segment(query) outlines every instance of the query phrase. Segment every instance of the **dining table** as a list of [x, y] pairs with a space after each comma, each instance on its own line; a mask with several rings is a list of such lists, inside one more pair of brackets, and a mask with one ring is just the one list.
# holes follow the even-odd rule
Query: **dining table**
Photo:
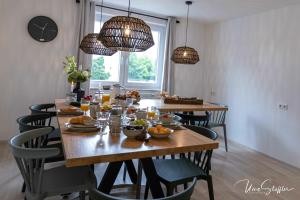
[[205, 102], [202, 103], [204, 104], [170, 104], [164, 103], [164, 100], [160, 98], [156, 98], [154, 99], [141, 99], [139, 103], [138, 103], [141, 108], [153, 107], [157, 108], [160, 112], [184, 112], [203, 111], [224, 111], [228, 110], [228, 107], [211, 103]]
[[[136, 185], [138, 177], [132, 159], [138, 159], [141, 164], [144, 173], [150, 186], [150, 190], [153, 198], [158, 198], [165, 197], [153, 162], [152, 157], [208, 150], [216, 149], [219, 147], [219, 143], [191, 130], [184, 127], [174, 131], [168, 138], [162, 139], [156, 139], [149, 136], [149, 140], [143, 141], [127, 138], [122, 132], [118, 134], [111, 134], [107, 126], [100, 135], [98, 132], [73, 132], [68, 130], [65, 125], [69, 121], [72, 116], [57, 115], [58, 123], [60, 129], [65, 159], [65, 163], [66, 167], [86, 166], [101, 163], [109, 163], [97, 189], [103, 192], [109, 194], [113, 187], [115, 181], [123, 164], [126, 165], [130, 179]], [[161, 100], [149, 100], [145, 99], [140, 102], [140, 106], [155, 106], [163, 111], [180, 111], [180, 107], [176, 109], [174, 105], [171, 106], [162, 104]], [[191, 111], [188, 109], [197, 108], [197, 112], [203, 109], [217, 109], [213, 105], [205, 104], [202, 108], [198, 106], [193, 106], [189, 107], [184, 105], [182, 111]], [[55, 99], [56, 110], [68, 106], [64, 99]]]

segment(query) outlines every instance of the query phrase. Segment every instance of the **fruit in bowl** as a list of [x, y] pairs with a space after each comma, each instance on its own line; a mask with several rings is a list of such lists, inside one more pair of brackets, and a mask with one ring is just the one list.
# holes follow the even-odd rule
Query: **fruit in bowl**
[[111, 110], [112, 108], [112, 106], [108, 104], [103, 104], [101, 107], [101, 112], [106, 112]]
[[138, 119], [134, 121], [133, 120], [132, 125], [137, 126], [148, 126], [148, 122], [144, 119]]
[[174, 132], [174, 130], [167, 128], [161, 125], [155, 125], [157, 126], [148, 128], [148, 132], [152, 137], [157, 138], [167, 138], [170, 134]]

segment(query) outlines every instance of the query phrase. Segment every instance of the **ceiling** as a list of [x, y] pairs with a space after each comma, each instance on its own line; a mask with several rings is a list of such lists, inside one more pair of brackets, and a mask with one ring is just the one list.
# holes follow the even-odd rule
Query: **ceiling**
[[[207, 23], [214, 22], [231, 19], [254, 14], [261, 12], [278, 8], [298, 3], [300, 3], [300, 0], [193, 0], [193, 4], [190, 8], [190, 17], [197, 20]], [[185, 17], [187, 8], [185, 4], [185, 0], [131, 0], [131, 6], [133, 10], [138, 10], [159, 15], [160, 16], [166, 16]], [[127, 8], [128, 4], [128, 0], [104, 0], [104, 5], [112, 5], [123, 8]]]

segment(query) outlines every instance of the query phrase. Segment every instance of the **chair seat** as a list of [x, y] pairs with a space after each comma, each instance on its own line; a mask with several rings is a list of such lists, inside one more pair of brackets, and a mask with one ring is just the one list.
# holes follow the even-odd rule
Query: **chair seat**
[[49, 134], [48, 135], [48, 141], [60, 141], [61, 139], [61, 135], [60, 130], [56, 128], [57, 129], [55, 129]]
[[207, 177], [207, 175], [201, 168], [197, 166], [187, 159], [183, 158], [181, 159], [160, 159], [154, 160], [154, 164], [158, 175], [160, 177], [161, 181], [170, 184], [174, 184], [176, 185], [185, 183], [191, 181], [195, 177], [199, 178], [203, 178]]
[[224, 125], [223, 124], [211, 122], [208, 123], [208, 128], [220, 127]]
[[64, 166], [61, 166], [46, 170], [45, 169], [43, 176], [42, 188], [41, 191], [47, 196], [56, 195], [65, 193], [69, 193], [79, 191], [83, 191], [88, 189], [87, 185], [91, 187], [95, 187], [96, 185], [96, 178], [91, 171], [90, 167], [86, 166], [87, 167], [75, 167], [67, 168]]

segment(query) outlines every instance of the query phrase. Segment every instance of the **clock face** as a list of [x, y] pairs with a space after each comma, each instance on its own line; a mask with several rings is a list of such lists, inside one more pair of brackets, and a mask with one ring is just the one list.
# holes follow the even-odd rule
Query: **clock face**
[[28, 31], [31, 36], [31, 37], [40, 42], [48, 42], [52, 40], [57, 36], [58, 32], [58, 28], [56, 24], [53, 20], [48, 17], [42, 16], [38, 16], [31, 19], [28, 24]]

